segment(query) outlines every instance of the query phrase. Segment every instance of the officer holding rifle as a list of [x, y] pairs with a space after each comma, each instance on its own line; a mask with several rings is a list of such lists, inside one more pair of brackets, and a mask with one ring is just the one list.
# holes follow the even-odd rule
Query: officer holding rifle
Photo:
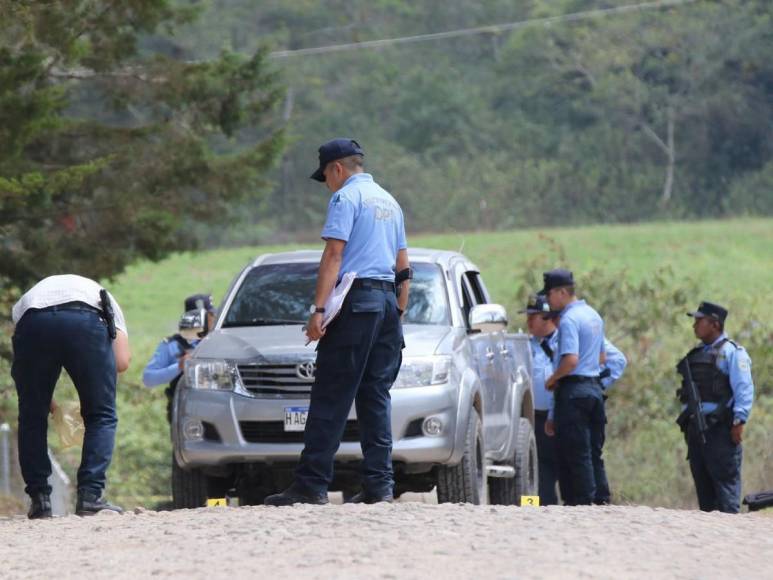
[[751, 360], [745, 349], [729, 339], [723, 328], [728, 312], [723, 306], [709, 302], [702, 302], [697, 310], [687, 314], [694, 318], [694, 335], [702, 341], [679, 362], [677, 369], [682, 378], [682, 387], [677, 393], [683, 406], [682, 413], [677, 420], [685, 435], [691, 472], [695, 483], [699, 506], [702, 511], [717, 510], [728, 513], [738, 513], [740, 509], [742, 448], [743, 431], [752, 407], [754, 388], [751, 372]]
[[19, 426], [18, 433], [19, 457], [26, 493], [31, 497], [30, 519], [48, 518], [52, 516], [49, 479], [52, 472], [47, 450], [47, 416], [52, 404], [54, 388], [64, 367], [78, 392], [85, 429], [81, 464], [77, 474], [78, 491], [76, 509], [76, 515], [91, 515], [103, 510], [122, 512], [121, 508], [110, 504], [103, 497], [107, 471], [112, 456], [117, 423], [116, 406], [116, 373], [125, 371], [129, 367], [130, 355], [126, 322], [120, 307], [110, 294], [95, 281], [76, 275], [56, 275], [43, 279], [20, 298], [11, 311], [14, 324], [12, 376], [16, 386], [19, 408]]

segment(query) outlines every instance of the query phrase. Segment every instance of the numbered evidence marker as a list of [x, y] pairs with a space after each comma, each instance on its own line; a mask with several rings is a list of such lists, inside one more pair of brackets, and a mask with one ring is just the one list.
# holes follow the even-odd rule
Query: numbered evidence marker
[[539, 496], [527, 496], [523, 495], [521, 498], [521, 504], [520, 502], [521, 507], [539, 507], [540, 503], [539, 500]]
[[228, 503], [226, 498], [212, 498], [207, 500], [207, 507], [227, 507]]

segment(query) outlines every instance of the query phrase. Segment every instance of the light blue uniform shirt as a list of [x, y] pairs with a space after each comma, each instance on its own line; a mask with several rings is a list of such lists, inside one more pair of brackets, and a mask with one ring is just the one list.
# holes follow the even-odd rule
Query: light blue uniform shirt
[[[181, 374], [178, 364], [178, 359], [183, 353], [183, 349], [177, 340], [169, 339], [164, 339], [158, 346], [151, 359], [143, 371], [143, 384], [147, 387], [153, 387], [168, 384], [179, 375]], [[191, 346], [194, 347], [201, 341], [190, 341]]]
[[606, 392], [622, 375], [627, 365], [627, 360], [624, 354], [606, 338], [604, 340], [604, 349], [606, 356], [605, 364], [601, 366], [601, 370], [609, 369], [609, 376], [603, 377], [601, 380], [603, 388]]
[[[545, 388], [546, 381], [551, 375], [553, 371], [553, 362], [544, 351], [540, 344], [545, 339], [532, 336], [530, 339], [530, 345], [532, 357], [532, 384], [535, 410], [548, 411], [553, 408], [553, 394]], [[558, 332], [554, 331], [547, 339], [549, 348], [555, 353], [558, 345]]]
[[[719, 370], [729, 376], [733, 396], [728, 403], [728, 407], [733, 409], [733, 418], [746, 422], [750, 415], [754, 394], [754, 388], [751, 371], [751, 359], [744, 348], [727, 341], [719, 348], [716, 365]], [[711, 413], [717, 409], [718, 403], [712, 402], [702, 402], [701, 409], [704, 414]], [[728, 339], [727, 334], [723, 333], [713, 344], [703, 346], [705, 351], [709, 351], [722, 341]]]
[[333, 194], [329, 204], [326, 222], [321, 235], [322, 239], [336, 239], [346, 242], [340, 272], [357, 272], [357, 278], [369, 278], [390, 281], [394, 281], [396, 259], [398, 251], [407, 248], [403, 214], [399, 205], [390, 194], [375, 183], [371, 175], [366, 173], [361, 173], [350, 176], [341, 188]]
[[575, 375], [591, 377], [598, 377], [600, 373], [600, 355], [604, 348], [604, 323], [599, 314], [583, 300], [578, 300], [566, 306], [561, 312], [559, 327], [559, 348], [554, 361], [554, 366], [557, 370], [562, 356], [569, 354], [577, 355], [579, 360], [577, 365], [570, 375]]

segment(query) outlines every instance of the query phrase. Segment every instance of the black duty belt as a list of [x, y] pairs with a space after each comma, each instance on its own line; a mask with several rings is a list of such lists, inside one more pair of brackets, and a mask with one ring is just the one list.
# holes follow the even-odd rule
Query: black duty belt
[[101, 315], [101, 310], [83, 302], [77, 301], [70, 302], [54, 305], [40, 309], [32, 308], [30, 310], [41, 312], [47, 312], [65, 310], [76, 310], [93, 312]]
[[353, 281], [352, 288], [355, 289], [376, 289], [394, 293], [395, 291], [395, 287], [394, 282], [382, 280], [366, 278], [358, 278]]
[[564, 384], [568, 385], [577, 384], [585, 382], [589, 382], [600, 383], [601, 382], [599, 376], [590, 376], [574, 375], [570, 375], [561, 378], [558, 382], [563, 385]]
[[546, 410], [535, 410], [534, 413], [535, 417], [537, 417], [546, 418], [548, 415], [548, 411]]

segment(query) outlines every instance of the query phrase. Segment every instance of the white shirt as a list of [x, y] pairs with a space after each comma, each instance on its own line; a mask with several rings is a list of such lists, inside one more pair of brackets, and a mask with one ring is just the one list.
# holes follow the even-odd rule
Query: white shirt
[[[81, 302], [101, 310], [99, 293], [102, 288], [98, 283], [90, 279], [76, 275], [54, 275], [40, 281], [22, 296], [12, 309], [12, 317], [14, 324], [18, 323], [27, 310], [31, 308], [40, 309], [76, 301]], [[122, 310], [113, 296], [108, 292], [114, 312], [115, 327], [128, 336], [126, 324]]]

